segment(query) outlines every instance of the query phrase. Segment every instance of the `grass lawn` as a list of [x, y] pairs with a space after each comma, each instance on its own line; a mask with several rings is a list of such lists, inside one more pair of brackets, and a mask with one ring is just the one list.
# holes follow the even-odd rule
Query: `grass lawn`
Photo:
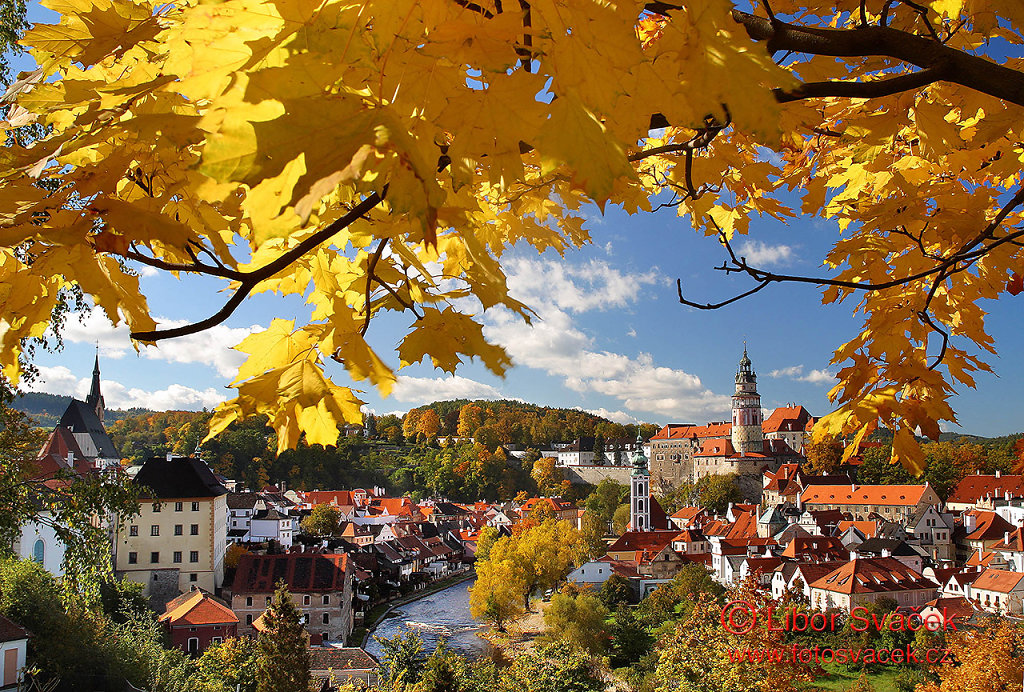
[[[849, 669], [844, 665], [824, 664], [823, 668], [827, 674], [810, 683], [806, 683], [800, 688], [808, 691], [815, 690], [833, 690], [838, 692], [850, 689], [860, 677], [862, 671]], [[899, 688], [895, 687], [895, 678], [906, 669], [898, 667], [886, 667], [868, 674], [867, 680], [876, 692], [897, 692]]]

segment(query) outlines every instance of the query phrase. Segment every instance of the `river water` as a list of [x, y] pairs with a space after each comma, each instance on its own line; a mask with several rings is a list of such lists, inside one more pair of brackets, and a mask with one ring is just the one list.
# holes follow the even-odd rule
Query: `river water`
[[449, 647], [465, 655], [477, 656], [489, 650], [489, 644], [477, 635], [485, 628], [483, 624], [473, 619], [470, 613], [468, 587], [473, 583], [471, 579], [396, 608], [378, 625], [366, 642], [365, 648], [368, 653], [379, 658], [382, 650], [373, 636], [388, 637], [411, 630], [417, 631], [424, 641], [424, 652], [429, 654], [434, 650], [439, 640], [443, 637]]

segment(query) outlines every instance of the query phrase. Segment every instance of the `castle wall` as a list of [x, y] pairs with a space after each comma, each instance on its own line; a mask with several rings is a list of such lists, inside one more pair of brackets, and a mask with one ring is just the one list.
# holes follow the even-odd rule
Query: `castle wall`
[[569, 466], [560, 468], [565, 478], [573, 484], [586, 484], [597, 485], [602, 480], [607, 478], [627, 486], [630, 484], [632, 466]]

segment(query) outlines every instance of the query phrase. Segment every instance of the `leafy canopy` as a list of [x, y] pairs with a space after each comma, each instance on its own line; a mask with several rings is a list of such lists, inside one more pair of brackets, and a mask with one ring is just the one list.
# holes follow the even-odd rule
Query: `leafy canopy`
[[[473, 356], [499, 375], [511, 364], [503, 349], [486, 342], [475, 311], [501, 306], [529, 321], [530, 309], [509, 295], [500, 259], [514, 242], [562, 252], [589, 240], [580, 206], [591, 201], [643, 214], [667, 204], [725, 247], [726, 269], [747, 275], [757, 291], [779, 280], [825, 284], [825, 302], [855, 301], [864, 329], [834, 352], [841, 379], [831, 395], [839, 408], [816, 428], [829, 437], [868, 431], [880, 423], [896, 432], [892, 457], [916, 472], [924, 462], [912, 432], [937, 435], [939, 421], [956, 419], [948, 400], [957, 385], [974, 386], [973, 371], [990, 369], [977, 352], [994, 350], [979, 302], [1020, 290], [1020, 138], [1024, 75], [992, 45], [1021, 44], [1024, 9], [1007, 0], [851, 0], [757, 3], [760, 14], [747, 14], [726, 1], [491, 0], [192, 0], [172, 4], [131, 0], [49, 0], [61, 23], [35, 26], [24, 38], [41, 69], [14, 84], [4, 128], [41, 123], [50, 133], [27, 148], [13, 143], [0, 153], [0, 365], [16, 383], [22, 344], [43, 334], [63, 289], [79, 286], [115, 324], [126, 322], [140, 347], [221, 323], [251, 293], [302, 295], [310, 306], [309, 319], [278, 319], [237, 346], [248, 355], [233, 384], [239, 396], [218, 408], [210, 431], [255, 413], [267, 414], [284, 450], [304, 435], [311, 444], [336, 442], [339, 423], [360, 419], [358, 394], [324, 375], [328, 358], [387, 395], [396, 371], [364, 338], [373, 318], [383, 311], [411, 312], [409, 329], [397, 347], [399, 366], [426, 360], [449, 372]], [[760, 270], [732, 254], [730, 240], [764, 215], [786, 221], [798, 215], [826, 218], [840, 231], [822, 277], [787, 277]], [[155, 324], [132, 268], [141, 264], [184, 277], [198, 273], [226, 280], [229, 296], [222, 308], [194, 325], [164, 329]]]

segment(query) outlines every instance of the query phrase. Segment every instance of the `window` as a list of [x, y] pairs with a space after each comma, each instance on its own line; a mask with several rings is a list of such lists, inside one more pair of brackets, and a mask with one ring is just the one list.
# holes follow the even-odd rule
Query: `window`
[[192, 501], [191, 506], [192, 511], [199, 511], [199, 502], [193, 502]]
[[322, 596], [322, 604], [325, 605], [329, 605], [330, 603], [330, 597], [329, 595], [326, 595]]
[[129, 535], [133, 537], [135, 537], [139, 535], [139, 529], [138, 525], [131, 525], [129, 528]]
[[192, 524], [190, 527], [190, 535], [196, 536], [199, 535], [199, 525], [197, 524]]
[[190, 582], [197, 582], [198, 576], [197, 574], [193, 573], [189, 575], [190, 579], [189, 578]]
[[321, 633], [322, 641], [326, 642], [330, 640], [330, 637], [328, 632], [323, 632]]
[[250, 608], [253, 604], [253, 599], [251, 596], [246, 598], [246, 606]]
[[45, 550], [45, 545], [42, 539], [38, 539], [35, 543], [33, 549], [33, 560], [38, 563], [42, 564], [44, 562]]
[[174, 534], [175, 536], [179, 536], [183, 535], [183, 525], [178, 524], [174, 526]]
[[246, 617], [246, 625], [251, 625], [253, 621], [253, 615], [251, 614], [247, 614]]
[[304, 595], [303, 598], [303, 605], [305, 606], [309, 606], [311, 602], [311, 597], [308, 595]]
[[183, 502], [175, 502], [174, 510], [175, 512], [179, 512], [183, 511]]
[[158, 502], [154, 502], [152, 506], [152, 512], [157, 513], [161, 511], [161, 503]]
[[154, 564], [159, 562], [159, 553], [158, 551], [155, 551], [151, 552], [151, 563], [155, 563]]
[[197, 654], [199, 651], [199, 641], [197, 637], [190, 637], [187, 641], [187, 652], [190, 654]]
[[221, 644], [223, 640], [222, 639], [221, 637], [212, 637], [211, 640], [211, 644]]
[[138, 560], [138, 556], [137, 552], [128, 552], [128, 564], [137, 564]]
[[265, 603], [266, 605], [270, 605], [271, 601], [271, 597], [269, 596], [268, 595], [265, 599]]
[[160, 534], [160, 529], [159, 525], [151, 525], [151, 536], [159, 536]]
[[329, 624], [330, 617], [328, 613], [324, 613], [322, 616], [322, 624], [326, 624], [325, 625]]
[[173, 563], [181, 563], [182, 561], [182, 552], [180, 551], [174, 551], [173, 556]]
[[199, 562], [199, 552], [197, 551], [190, 551], [190, 561], [191, 563], [195, 563]]

